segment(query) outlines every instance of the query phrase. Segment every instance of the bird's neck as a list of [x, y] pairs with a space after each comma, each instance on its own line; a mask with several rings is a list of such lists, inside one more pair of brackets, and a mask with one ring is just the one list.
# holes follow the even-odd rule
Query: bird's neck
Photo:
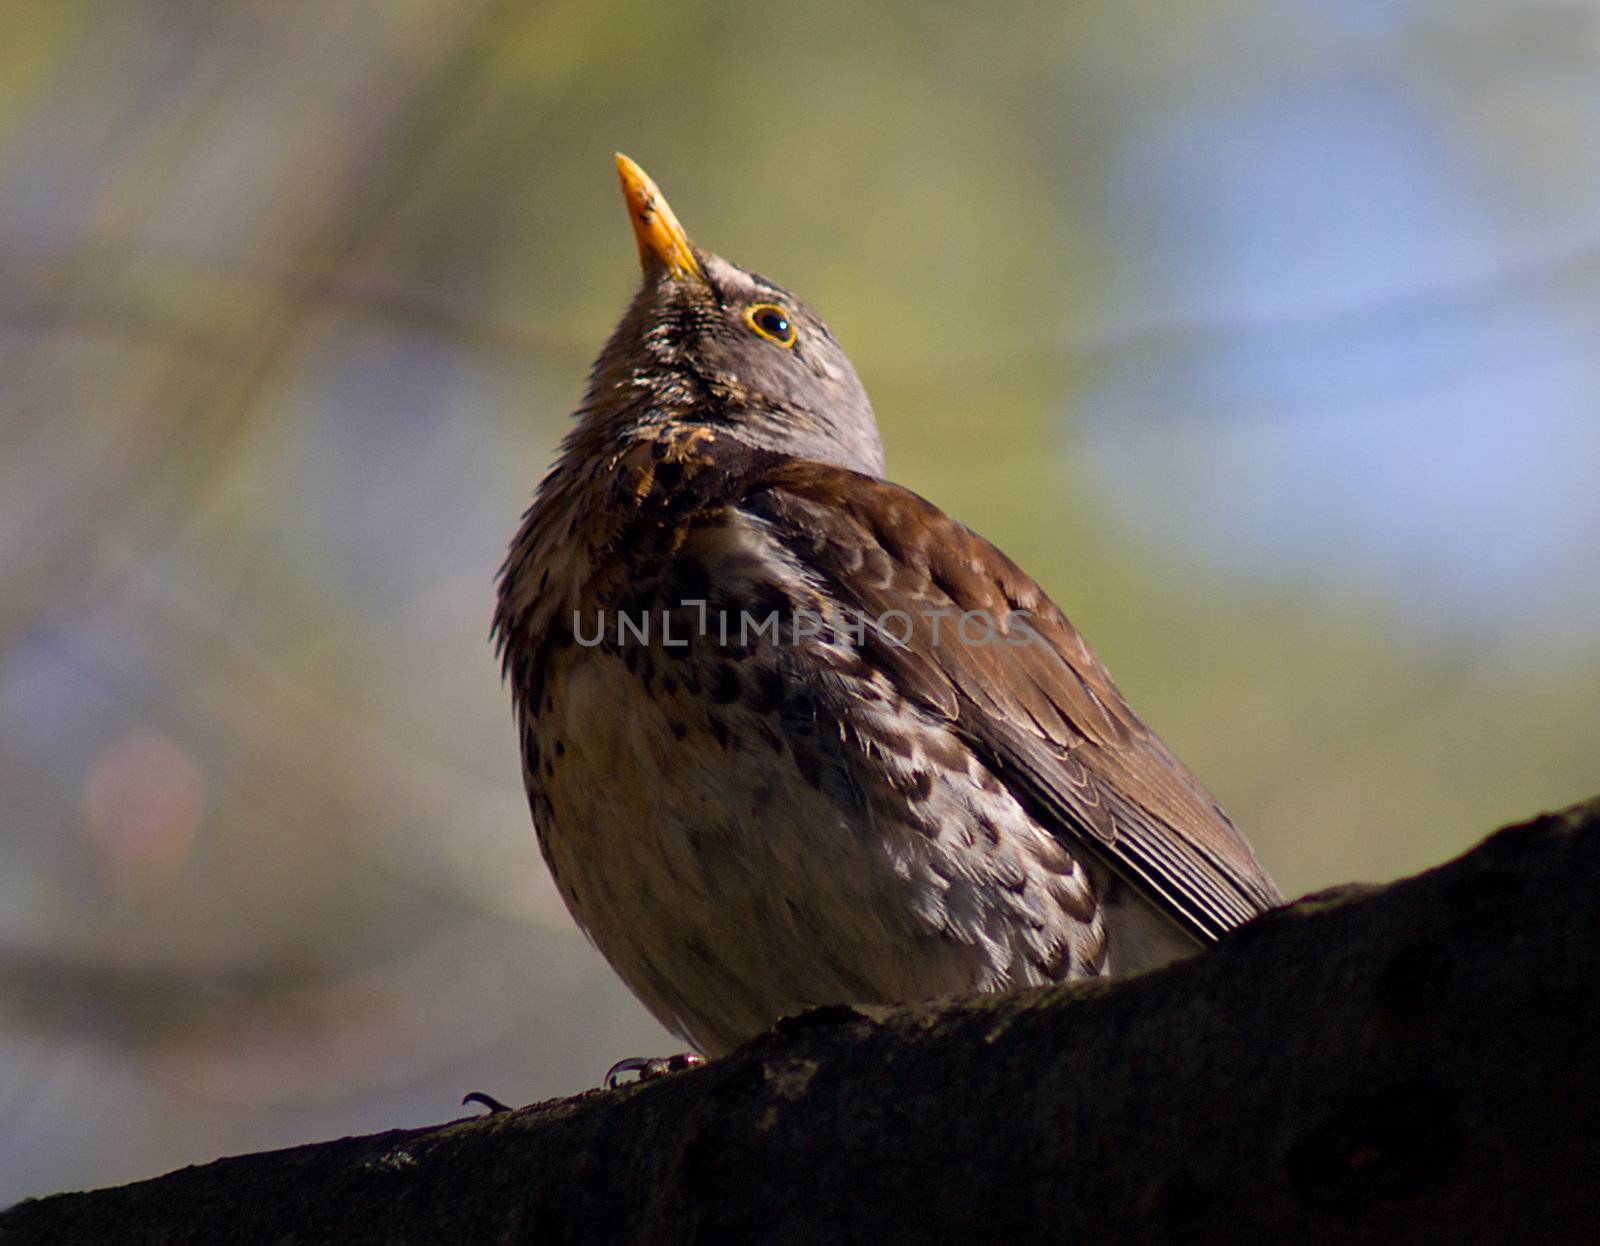
[[636, 540], [642, 523], [649, 528], [672, 522], [680, 510], [719, 492], [735, 498], [743, 482], [786, 456], [768, 449], [752, 446], [726, 428], [713, 428], [701, 423], [587, 410], [564, 442], [554, 466], [541, 483], [502, 570], [495, 633], [508, 649], [520, 637], [525, 644], [536, 643], [575, 608], [626, 571], [619, 559]]

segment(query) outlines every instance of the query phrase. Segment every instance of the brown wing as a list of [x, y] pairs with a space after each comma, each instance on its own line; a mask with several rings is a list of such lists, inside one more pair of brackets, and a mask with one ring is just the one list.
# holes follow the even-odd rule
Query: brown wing
[[915, 494], [892, 484], [828, 465], [790, 460], [766, 470], [746, 493], [740, 509], [764, 522], [836, 597], [877, 622], [863, 641], [871, 659], [890, 673], [902, 695], [938, 710], [1044, 824], [1076, 844], [1085, 845], [1198, 939], [1212, 939], [1282, 900], [1239, 832], [1199, 783], [1125, 703], [1106, 670], [1058, 608], [1022, 570], [999, 550]]

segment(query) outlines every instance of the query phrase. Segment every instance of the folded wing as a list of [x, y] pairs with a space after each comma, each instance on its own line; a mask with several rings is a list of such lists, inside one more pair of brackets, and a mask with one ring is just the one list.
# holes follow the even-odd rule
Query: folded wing
[[1209, 941], [1282, 900], [1246, 842], [1208, 793], [1123, 700], [1107, 671], [1059, 609], [1019, 567], [995, 547], [907, 489], [836, 467], [789, 459], [766, 470], [745, 495], [740, 509], [763, 523], [821, 581], [818, 586], [870, 622], [863, 648], [901, 693], [940, 714], [1046, 827], [1096, 856], [1150, 899], [1197, 940]]

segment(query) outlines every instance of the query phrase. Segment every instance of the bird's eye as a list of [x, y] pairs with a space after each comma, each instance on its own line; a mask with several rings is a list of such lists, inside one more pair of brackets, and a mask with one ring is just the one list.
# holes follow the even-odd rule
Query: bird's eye
[[745, 311], [745, 320], [755, 332], [785, 348], [791, 348], [796, 341], [797, 331], [787, 311], [780, 306], [773, 304], [754, 304]]

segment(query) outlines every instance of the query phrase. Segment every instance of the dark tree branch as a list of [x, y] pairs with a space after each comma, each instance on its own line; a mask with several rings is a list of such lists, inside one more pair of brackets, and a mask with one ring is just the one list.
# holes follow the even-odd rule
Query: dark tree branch
[[127, 1187], [25, 1202], [0, 1216], [0, 1241], [143, 1242], [697, 1242], [1082, 1241], [1095, 1243], [1486, 1243], [1595, 1240], [1600, 1210], [1600, 800], [1502, 831], [1454, 863], [1392, 886], [1328, 891], [1261, 919], [1197, 959], [1139, 978], [920, 1008], [818, 1010], [700, 1070], [498, 1116], [219, 1161]]

